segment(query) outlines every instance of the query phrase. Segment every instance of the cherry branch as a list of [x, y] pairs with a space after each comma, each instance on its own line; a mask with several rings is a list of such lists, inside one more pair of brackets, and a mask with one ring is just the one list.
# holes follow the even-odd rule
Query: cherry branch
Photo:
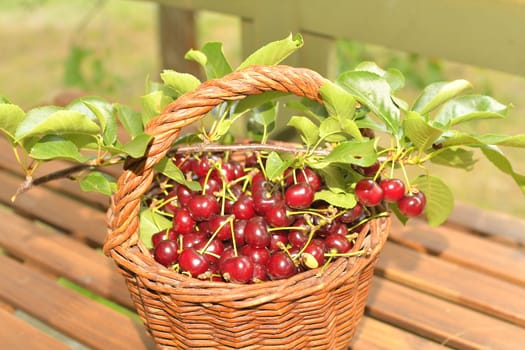
[[[324, 156], [330, 153], [328, 149], [319, 149], [311, 151], [304, 148], [297, 147], [287, 143], [274, 143], [270, 144], [250, 143], [246, 144], [223, 145], [219, 144], [199, 144], [187, 146], [178, 146], [173, 148], [167, 155], [172, 156], [176, 154], [208, 152], [251, 152], [272, 151], [284, 153], [299, 154], [310, 152], [311, 154]], [[28, 175], [23, 183], [18, 188], [16, 192], [11, 199], [13, 201], [20, 195], [28, 191], [34, 187], [45, 183], [63, 178], [74, 179], [74, 175], [83, 171], [92, 171], [110, 165], [114, 165], [124, 160], [125, 157], [114, 159], [110, 163], [94, 164], [85, 164], [87, 163], [78, 164], [50, 173], [34, 178]]]

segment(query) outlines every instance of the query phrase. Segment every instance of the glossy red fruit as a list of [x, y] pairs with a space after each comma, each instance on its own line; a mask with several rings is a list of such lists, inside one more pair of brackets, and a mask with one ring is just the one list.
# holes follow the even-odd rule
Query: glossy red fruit
[[266, 266], [269, 277], [273, 280], [277, 280], [289, 278], [297, 273], [297, 268], [294, 262], [286, 252], [282, 251], [277, 251], [272, 254]]
[[[205, 259], [207, 260], [209, 264], [215, 264], [219, 262], [220, 257], [224, 251], [224, 245], [220, 239], [214, 239], [209, 242], [207, 240], [199, 243], [195, 245], [195, 249], [203, 254]], [[202, 250], [206, 247], [206, 248], [203, 252]]]
[[264, 216], [268, 224], [273, 227], [286, 227], [291, 225], [294, 221], [292, 217], [288, 215], [286, 206], [282, 205], [280, 205], [269, 208]]
[[191, 198], [194, 196], [194, 192], [192, 191], [187, 187], [183, 185], [178, 185], [176, 192], [177, 196], [177, 203], [178, 201], [180, 207], [186, 207]]
[[269, 209], [282, 204], [283, 199], [282, 195], [280, 191], [271, 191], [265, 188], [262, 188], [252, 194], [254, 202], [254, 209], [258, 215], [265, 215]]
[[208, 222], [208, 229], [210, 234], [215, 235], [216, 238], [222, 240], [228, 240], [232, 238], [232, 227], [228, 220], [231, 219], [227, 216], [216, 215], [212, 217]]
[[299, 183], [307, 183], [312, 187], [314, 191], [318, 191], [321, 189], [322, 185], [322, 180], [319, 174], [318, 174], [313, 170], [310, 168], [306, 168], [302, 169], [297, 170], [297, 176], [296, 176], [298, 184]]
[[348, 210], [340, 216], [339, 220], [344, 223], [351, 223], [355, 221], [360, 218], [364, 211], [363, 206], [359, 203], [357, 203], [354, 207]]
[[266, 265], [254, 263], [254, 267], [251, 282], [256, 283], [262, 282], [268, 280], [267, 270]]
[[383, 191], [379, 184], [371, 179], [363, 179], [358, 181], [355, 188], [355, 194], [358, 200], [362, 205], [371, 207], [380, 204], [384, 197]]
[[200, 194], [192, 197], [188, 204], [188, 209], [193, 218], [197, 221], [209, 220], [213, 215], [217, 214], [219, 210], [219, 206], [217, 201], [215, 197], [211, 195], [207, 194]]
[[395, 178], [391, 179], [387, 179], [380, 181], [380, 185], [383, 190], [384, 195], [384, 199], [389, 202], [396, 202], [404, 196], [405, 192], [405, 186], [402, 180]]
[[240, 250], [240, 254], [249, 258], [252, 262], [260, 264], [265, 264], [269, 261], [270, 254], [267, 248], [264, 247], [260, 248], [255, 247], [247, 245], [244, 245]]
[[290, 186], [286, 189], [285, 194], [285, 202], [288, 207], [295, 209], [304, 209], [310, 207], [313, 203], [315, 191], [313, 190], [312, 186], [306, 183], [298, 183]]
[[[313, 239], [304, 249], [302, 254], [302, 261], [304, 266], [308, 268], [315, 268], [319, 267], [323, 265], [325, 261], [325, 257], [324, 255], [326, 247], [324, 241], [320, 239]], [[314, 258], [316, 262], [312, 265], [310, 265], [310, 261], [306, 258], [305, 254], [307, 254]]]
[[246, 244], [250, 245], [254, 247], [268, 247], [270, 243], [271, 239], [271, 235], [268, 231], [268, 226], [262, 217], [257, 216], [249, 220], [248, 220], [244, 230], [245, 231], [244, 236]]
[[174, 231], [170, 229], [171, 230], [164, 230], [156, 233], [152, 235], [151, 239], [153, 247], [154, 247], [161, 241], [170, 239], [176, 241], [177, 235]]
[[244, 194], [243, 193], [233, 205], [232, 211], [237, 219], [246, 220], [251, 218], [255, 216], [254, 201], [252, 197]]
[[178, 262], [181, 269], [186, 272], [190, 273], [192, 277], [198, 277], [202, 275], [207, 271], [209, 267], [209, 263], [202, 254], [198, 253], [195, 248], [187, 248], [182, 251], [179, 256]]
[[188, 233], [182, 236], [182, 249], [191, 248], [189, 247], [194, 247], [200, 243], [205, 242], [207, 241], [208, 237], [205, 233], [199, 231], [195, 231], [195, 232]]
[[194, 231], [196, 222], [195, 221], [188, 210], [184, 208], [178, 208], [174, 214], [173, 221], [173, 229], [176, 233], [181, 234], [185, 234], [190, 233]]
[[418, 216], [422, 214], [426, 204], [426, 198], [422, 192], [415, 193], [410, 193], [403, 196], [397, 203], [398, 208], [400, 212], [404, 215], [409, 217], [413, 217]]
[[254, 264], [248, 257], [244, 256], [234, 256], [224, 261], [221, 265], [221, 272], [224, 280], [231, 282], [238, 283], [247, 283], [251, 281], [253, 276]]
[[163, 240], [156, 245], [154, 249], [153, 255], [155, 260], [161, 264], [167, 267], [173, 265], [177, 260], [179, 256], [178, 251], [178, 246], [175, 240]]
[[333, 248], [338, 253], [346, 253], [351, 250], [353, 244], [343, 235], [335, 233], [332, 233], [325, 237], [324, 241], [327, 251], [328, 252], [330, 252]]

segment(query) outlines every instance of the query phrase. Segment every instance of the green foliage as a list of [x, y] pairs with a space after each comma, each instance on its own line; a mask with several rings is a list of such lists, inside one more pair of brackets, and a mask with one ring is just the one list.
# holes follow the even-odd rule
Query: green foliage
[[[406, 79], [399, 69], [383, 69], [373, 62], [366, 61], [340, 75], [334, 82], [326, 82], [319, 91], [323, 104], [298, 98], [287, 100], [286, 107], [296, 113], [286, 124], [296, 131], [302, 142], [302, 148], [293, 154], [277, 151], [264, 151], [266, 161], [264, 170], [268, 178], [280, 181], [286, 168], [308, 166], [323, 174], [326, 188], [314, 194], [317, 199], [339, 207], [352, 208], [356, 203], [353, 184], [364, 176], [356, 168], [368, 168], [380, 160], [381, 168], [376, 175], [400, 173], [411, 191], [423, 191], [427, 197], [426, 216], [431, 225], [439, 225], [447, 218], [453, 208], [453, 196], [444, 181], [428, 173], [427, 162], [469, 170], [475, 165], [473, 151], [477, 149], [502, 172], [510, 176], [525, 194], [525, 176], [517, 174], [499, 147], [525, 147], [525, 135], [474, 134], [459, 128], [481, 119], [504, 119], [509, 108], [489, 96], [466, 94], [472, 85], [464, 80], [444, 81], [428, 84], [411, 105], [395, 95], [405, 85]], [[165, 70], [159, 83], [148, 81], [145, 95], [141, 97], [142, 111], [135, 111], [125, 105], [112, 103], [93, 97], [78, 99], [65, 108], [50, 106], [36, 108], [26, 112], [3, 97], [0, 101], [0, 129], [16, 149], [33, 162], [20, 160], [28, 176], [42, 162], [60, 158], [83, 164], [90, 170], [77, 176], [82, 189], [111, 195], [116, 189], [115, 180], [102, 171], [102, 167], [122, 162], [128, 157], [141, 158], [153, 138], [144, 132], [146, 125], [171, 102], [200, 85], [200, 80], [189, 74]], [[287, 94], [272, 91], [250, 96], [240, 101], [225, 101], [206, 116], [198, 133], [185, 135], [176, 142], [180, 145], [200, 142], [226, 145], [232, 142], [233, 132], [240, 119], [245, 119], [247, 137], [265, 145], [274, 131], [280, 109], [279, 99]], [[253, 53], [237, 68], [232, 68], [224, 55], [221, 43], [208, 43], [199, 50], [190, 50], [185, 56], [203, 66], [207, 79], [219, 78], [233, 71], [253, 65], [277, 65], [303, 45], [302, 36], [290, 36], [268, 44]], [[191, 180], [169, 158], [164, 158], [154, 167], [160, 174], [195, 191], [201, 190], [200, 184]], [[171, 221], [149, 207], [141, 211], [141, 233], [145, 238], [169, 227]], [[414, 179], [407, 179], [406, 167], [422, 170]], [[85, 53], [78, 51], [72, 62], [81, 62]], [[119, 135], [120, 126], [128, 134], [125, 142]], [[405, 219], [393, 204], [390, 209], [404, 221]], [[72, 63], [71, 77], [81, 77]]]

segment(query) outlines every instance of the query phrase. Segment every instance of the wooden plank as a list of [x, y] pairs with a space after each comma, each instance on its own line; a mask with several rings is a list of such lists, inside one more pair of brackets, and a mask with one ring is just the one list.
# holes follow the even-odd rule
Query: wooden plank
[[356, 331], [355, 339], [352, 344], [351, 350], [390, 350], [394, 349], [413, 350], [443, 350], [448, 348], [442, 345], [403, 330], [394, 326], [366, 316], [363, 317]]
[[61, 286], [38, 273], [0, 254], [0, 280], [2, 284], [0, 291], [0, 298], [60, 331], [95, 349], [105, 350], [110, 349], [153, 349], [154, 345], [151, 339], [146, 333], [142, 325], [135, 322], [127, 317], [81, 295]]
[[97, 251], [63, 234], [42, 228], [29, 221], [18, 216], [14, 213], [6, 210], [0, 210], [0, 222], [9, 222], [9, 230], [0, 230], [0, 246], [12, 255], [29, 262], [58, 276], [64, 277], [104, 297], [112, 300], [129, 308], [133, 307], [127, 288], [123, 279], [116, 269], [115, 263], [109, 258]]
[[78, 201], [60, 195], [43, 187], [37, 187], [20, 197], [12, 204], [11, 197], [20, 183], [20, 178], [3, 172], [0, 172], [0, 201], [17, 209], [29, 216], [63, 229], [98, 244], [102, 244], [104, 240], [106, 232], [105, 226], [106, 216], [105, 212], [96, 210], [85, 205]]
[[448, 221], [471, 230], [486, 234], [494, 238], [501, 239], [519, 245], [525, 246], [525, 220], [515, 217], [505, 213], [481, 210], [473, 206], [461, 203], [457, 203]]
[[434, 228], [419, 220], [414, 220], [405, 226], [394, 220], [390, 234], [390, 239], [400, 244], [408, 246], [421, 251], [426, 251], [439, 256], [439, 257], [476, 270], [525, 287], [525, 251], [499, 244], [493, 241], [470, 234], [456, 228], [445, 226]]
[[0, 309], [0, 324], [2, 325], [0, 328], [0, 339], [3, 349], [20, 349], [43, 350], [71, 350], [68, 346], [37, 329], [20, 319], [4, 310]]
[[439, 343], [458, 349], [522, 350], [525, 342], [525, 332], [523, 328], [478, 312], [417, 291], [376, 276], [373, 281], [367, 306], [367, 312], [369, 316], [379, 319], [420, 335], [434, 340]]
[[[385, 277], [408, 286], [474, 309], [525, 327], [525, 288], [511, 283], [440, 259], [436, 257], [426, 255], [393, 243], [387, 243], [383, 248], [376, 272]], [[474, 283], [482, 288], [473, 287]]]

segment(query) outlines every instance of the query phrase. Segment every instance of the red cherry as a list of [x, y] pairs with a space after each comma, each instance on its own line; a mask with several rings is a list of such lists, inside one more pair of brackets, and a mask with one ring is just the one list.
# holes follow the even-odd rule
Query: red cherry
[[248, 257], [244, 256], [234, 256], [224, 261], [221, 265], [221, 271], [224, 279], [231, 282], [238, 283], [247, 283], [252, 280], [253, 274], [254, 264]]
[[328, 252], [332, 249], [335, 249], [337, 253], [341, 253], [340, 254], [348, 252], [352, 248], [353, 244], [343, 235], [335, 233], [332, 233], [325, 237], [324, 242]]
[[426, 204], [426, 198], [422, 192], [415, 193], [410, 193], [403, 196], [397, 203], [398, 208], [400, 212], [404, 215], [409, 217], [413, 217], [418, 216], [422, 214]]
[[190, 273], [192, 277], [198, 277], [202, 275], [207, 271], [209, 267], [209, 263], [203, 255], [197, 252], [196, 248], [187, 248], [180, 253], [178, 261], [179, 265], [183, 271]]
[[176, 241], [177, 234], [172, 230], [168, 230], [164, 230], [156, 233], [152, 235], [151, 239], [153, 247], [154, 247], [161, 241], [170, 239]]
[[277, 280], [289, 278], [297, 273], [297, 268], [294, 262], [286, 252], [280, 251], [276, 251], [271, 255], [266, 267], [269, 277], [273, 280]]
[[175, 263], [179, 257], [178, 250], [178, 246], [175, 240], [163, 240], [156, 245], [154, 249], [153, 255], [155, 260], [161, 264], [167, 267]]
[[230, 223], [226, 222], [230, 219], [229, 216], [220, 216], [218, 215], [211, 218], [208, 222], [208, 229], [210, 234], [215, 234], [217, 239], [224, 240], [231, 239], [232, 235], [232, 231]]
[[177, 200], [181, 208], [182, 207], [187, 207], [188, 203], [195, 193], [192, 191], [187, 187], [183, 185], [179, 185], [178, 184], [176, 193], [177, 195]]
[[254, 201], [252, 197], [244, 194], [242, 194], [234, 204], [232, 209], [233, 213], [237, 219], [242, 219], [246, 220], [251, 218], [255, 216]]
[[357, 203], [353, 208], [348, 210], [340, 216], [340, 221], [344, 223], [351, 223], [355, 221], [360, 218], [363, 212], [363, 206], [359, 203]]
[[213, 215], [217, 214], [219, 210], [219, 206], [215, 197], [211, 195], [207, 194], [201, 195], [196, 195], [189, 201], [188, 205], [188, 209], [190, 213], [195, 220], [200, 221], [209, 220]]
[[268, 262], [270, 254], [269, 253], [268, 249], [264, 247], [255, 247], [247, 245], [246, 245], [241, 248], [240, 253], [241, 255], [246, 256], [253, 262], [256, 263], [261, 264], [265, 264]]
[[304, 183], [298, 183], [292, 185], [286, 189], [285, 196], [285, 200], [286, 204], [291, 208], [298, 209], [304, 209], [310, 207], [313, 202], [315, 193], [311, 185]]
[[375, 206], [382, 202], [384, 196], [382, 188], [376, 182], [371, 179], [363, 179], [356, 183], [355, 194], [358, 200], [362, 205], [367, 206]]
[[210, 264], [214, 264], [219, 262], [219, 257], [223, 254], [224, 250], [224, 245], [221, 240], [217, 239], [213, 239], [208, 243], [207, 241], [203, 241], [197, 244], [194, 248], [200, 251], [207, 245], [206, 249], [203, 253], [204, 257]]
[[250, 245], [254, 247], [268, 247], [270, 243], [271, 239], [271, 235], [268, 231], [268, 227], [266, 223], [262, 217], [255, 217], [247, 221], [245, 228], [245, 237], [246, 244]]
[[285, 227], [289, 226], [294, 222], [293, 218], [289, 216], [287, 212], [287, 208], [283, 205], [280, 205], [269, 208], [264, 216], [269, 225], [273, 227]]
[[403, 182], [399, 179], [394, 178], [392, 179], [387, 179], [380, 181], [380, 185], [383, 190], [384, 195], [384, 199], [389, 202], [396, 202], [404, 196], [405, 192], [405, 186]]
[[195, 221], [192, 217], [187, 209], [183, 208], [179, 208], [175, 213], [173, 220], [173, 229], [176, 233], [181, 234], [186, 234], [194, 231], [195, 227]]

